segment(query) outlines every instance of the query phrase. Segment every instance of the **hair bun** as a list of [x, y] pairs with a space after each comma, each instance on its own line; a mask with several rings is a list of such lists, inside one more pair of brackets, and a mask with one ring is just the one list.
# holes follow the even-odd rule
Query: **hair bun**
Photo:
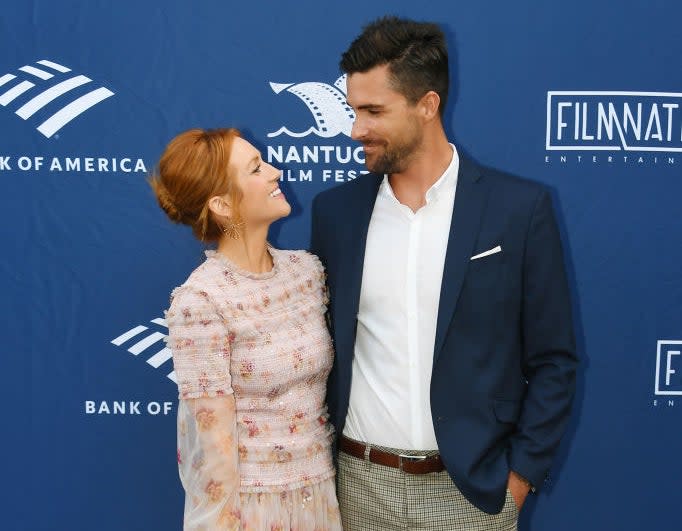
[[149, 181], [157, 199], [159, 205], [167, 215], [172, 222], [179, 223], [183, 223], [183, 216], [177, 208], [174, 199], [166, 187], [161, 181], [157, 175]]

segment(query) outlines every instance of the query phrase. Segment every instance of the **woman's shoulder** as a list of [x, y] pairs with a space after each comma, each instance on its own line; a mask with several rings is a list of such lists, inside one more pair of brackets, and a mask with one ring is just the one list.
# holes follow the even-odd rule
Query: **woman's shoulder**
[[271, 248], [271, 252], [277, 255], [280, 262], [285, 264], [289, 267], [299, 270], [302, 268], [307, 270], [322, 271], [323, 267], [318, 257], [314, 254], [306, 250], [291, 250]]
[[172, 290], [170, 297], [170, 308], [191, 305], [210, 305], [212, 299], [211, 288], [215, 283], [215, 276], [220, 274], [220, 269], [211, 258], [211, 254], [207, 253], [207, 258], [204, 262], [191, 272], [187, 278], [183, 283]]

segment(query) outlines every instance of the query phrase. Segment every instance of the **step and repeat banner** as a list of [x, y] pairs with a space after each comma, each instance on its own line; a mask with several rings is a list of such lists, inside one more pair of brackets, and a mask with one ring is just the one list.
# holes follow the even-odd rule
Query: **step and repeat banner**
[[185, 228], [170, 224], [156, 204], [146, 181], [167, 141], [188, 127], [237, 127], [261, 149], [265, 159], [283, 170], [281, 185], [294, 208], [290, 217], [273, 227], [271, 241], [280, 248], [308, 247], [311, 199], [319, 192], [352, 180], [363, 172], [363, 151], [349, 136], [353, 117], [345, 104], [345, 81], [338, 69], [339, 57], [364, 24], [380, 15], [395, 14], [442, 24], [451, 50], [452, 91], [445, 118], [450, 139], [479, 162], [545, 183], [552, 189], [564, 241], [574, 303], [581, 368], [575, 412], [552, 473], [553, 481], [522, 510], [521, 531], [680, 530], [682, 407], [682, 74], [681, 4], [676, 0], [646, 2], [598, 1], [457, 1], [241, 2], [8, 0], [0, 8], [0, 176], [3, 402], [2, 530], [181, 530], [183, 495], [177, 474], [175, 441], [176, 387], [163, 316], [170, 294], [203, 259], [203, 249]]

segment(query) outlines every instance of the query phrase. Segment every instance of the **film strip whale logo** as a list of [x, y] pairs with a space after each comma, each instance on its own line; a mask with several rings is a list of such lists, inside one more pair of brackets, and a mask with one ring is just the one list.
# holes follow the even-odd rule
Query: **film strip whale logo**
[[[22, 102], [14, 113], [24, 120], [27, 120], [59, 98], [62, 105], [36, 127], [48, 139], [81, 114], [106, 99], [114, 95], [112, 91], [104, 87], [99, 87], [75, 98], [67, 101], [68, 93], [84, 85], [91, 83], [91, 79], [83, 75], [70, 75], [72, 69], [49, 60], [39, 60], [33, 65], [26, 65], [18, 68], [17, 74], [9, 73], [0, 76], [0, 106], [6, 107], [13, 103]], [[33, 96], [26, 102], [24, 95]]]
[[305, 104], [315, 121], [315, 125], [302, 132], [294, 132], [283, 126], [278, 130], [267, 134], [268, 138], [276, 137], [282, 134], [296, 138], [300, 138], [313, 134], [325, 138], [329, 138], [342, 134], [350, 137], [355, 115], [353, 111], [346, 102], [346, 75], [344, 74], [331, 85], [321, 82], [281, 83], [270, 82], [270, 87], [276, 95], [285, 92], [295, 95]]
[[[141, 325], [136, 326], [120, 335], [110, 342], [116, 346], [121, 347], [128, 343], [127, 351], [135, 356], [142, 354], [153, 347], [158, 348], [159, 344], [167, 337], [167, 325], [165, 320], [161, 318], [154, 318], [150, 322], [165, 329], [165, 331], [151, 329], [147, 326]], [[149, 365], [156, 369], [160, 368], [172, 358], [172, 354], [169, 348], [165, 346], [159, 350], [155, 352], [146, 360]], [[172, 371], [166, 375], [171, 381], [177, 383], [175, 371]]]

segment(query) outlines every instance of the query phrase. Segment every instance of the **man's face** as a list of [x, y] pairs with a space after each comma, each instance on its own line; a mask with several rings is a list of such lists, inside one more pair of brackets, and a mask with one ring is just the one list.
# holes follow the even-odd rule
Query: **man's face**
[[372, 172], [381, 174], [402, 173], [406, 168], [422, 143], [422, 127], [417, 115], [416, 106], [412, 104], [400, 93], [390, 86], [388, 65], [381, 65], [363, 73], [354, 73], [348, 76], [347, 85], [347, 102], [355, 110], [356, 118], [350, 136], [363, 144], [367, 168]]

